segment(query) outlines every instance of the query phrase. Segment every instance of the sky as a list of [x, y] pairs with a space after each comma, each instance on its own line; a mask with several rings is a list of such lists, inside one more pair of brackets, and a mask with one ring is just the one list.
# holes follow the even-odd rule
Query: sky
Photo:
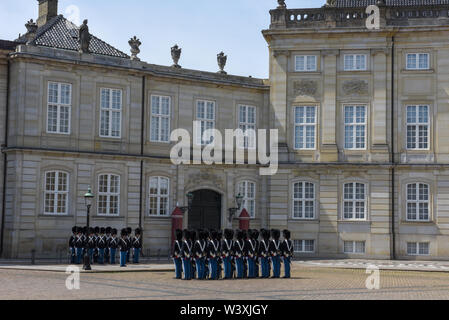
[[[267, 44], [261, 33], [263, 29], [268, 29], [270, 22], [269, 10], [278, 6], [277, 0], [108, 0], [59, 0], [59, 13], [73, 21], [79, 20], [76, 24], [81, 24], [84, 19], [89, 19], [89, 32], [129, 55], [128, 40], [135, 35], [142, 41], [140, 57], [145, 62], [162, 65], [173, 65], [170, 49], [176, 43], [182, 48], [182, 55], [179, 64], [185, 68], [214, 72], [218, 71], [216, 55], [222, 50], [228, 57], [226, 71], [230, 74], [268, 79], [268, 51]], [[36, 20], [38, 16], [38, 0], [0, 0], [0, 40], [15, 40], [19, 33], [26, 33], [25, 23], [30, 19]], [[285, 0], [288, 8], [317, 8], [323, 6], [326, 0]]]

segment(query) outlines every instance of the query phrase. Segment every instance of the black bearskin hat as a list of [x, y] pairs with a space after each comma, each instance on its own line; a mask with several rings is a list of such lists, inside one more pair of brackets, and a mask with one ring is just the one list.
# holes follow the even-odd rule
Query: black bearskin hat
[[105, 231], [106, 229], [106, 234], [110, 234], [112, 229], [111, 227], [106, 227]]
[[248, 237], [248, 235], [249, 229], [248, 231], [246, 230], [242, 230], [242, 237], [245, 241]]
[[190, 236], [190, 240], [193, 242], [195, 242], [196, 238], [196, 232], [194, 230], [190, 230], [189, 232]]
[[103, 227], [100, 228], [100, 233], [103, 234], [105, 233], [106, 229]]
[[72, 233], [76, 233], [77, 231], [77, 227], [75, 226], [73, 227], [72, 228]]
[[185, 229], [183, 231], [183, 237], [187, 240], [191, 239], [190, 238], [190, 234], [189, 230]]
[[127, 234], [127, 229], [125, 228], [124, 227], [121, 231], [121, 236], [126, 236]]
[[272, 229], [271, 231], [271, 235], [273, 239], [278, 240], [279, 240], [280, 236], [280, 231], [276, 229]]
[[268, 240], [270, 236], [270, 231], [265, 229], [261, 229], [261, 234], [263, 239]]
[[114, 228], [111, 230], [111, 234], [113, 235], [117, 235], [117, 231], [118, 232], [116, 228]]
[[220, 240], [223, 238], [223, 231], [221, 230], [220, 229], [217, 233], [217, 239]]
[[288, 230], [283, 230], [283, 237], [288, 240], [290, 239], [291, 235], [290, 231]]
[[236, 230], [236, 239], [241, 240], [243, 239], [243, 231], [241, 230]]
[[229, 240], [233, 240], [232, 239], [234, 236], [234, 231], [230, 229], [225, 229], [224, 231], [224, 235], [225, 239]]
[[208, 230], [204, 230], [203, 233], [203, 240], [207, 240], [210, 234]]
[[88, 228], [88, 234], [90, 235], [94, 233], [95, 229], [93, 228]]
[[135, 235], [141, 235], [141, 231], [140, 228], [136, 228], [135, 231]]
[[196, 232], [196, 239], [201, 240], [202, 240], [203, 234], [203, 233], [202, 229], [198, 229]]
[[101, 232], [100, 231], [100, 229], [98, 226], [94, 228], [94, 232], [97, 233]]
[[178, 229], [175, 232], [175, 234], [176, 240], [181, 241], [183, 237], [183, 234], [182, 230]]
[[218, 237], [218, 232], [214, 230], [211, 230], [210, 235], [212, 240], [216, 240]]
[[126, 230], [128, 235], [132, 233], [132, 228], [131, 227], [127, 227]]
[[256, 229], [254, 229], [252, 235], [254, 240], [257, 240], [258, 239], [260, 234], [258, 230]]

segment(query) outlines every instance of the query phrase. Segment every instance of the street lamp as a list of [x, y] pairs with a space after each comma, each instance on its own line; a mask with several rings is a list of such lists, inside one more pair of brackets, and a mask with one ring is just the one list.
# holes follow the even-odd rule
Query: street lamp
[[[90, 210], [94, 196], [92, 193], [90, 186], [89, 185], [87, 193], [84, 195], [85, 203], [85, 204], [87, 208], [87, 230], [89, 230], [90, 226]], [[88, 237], [86, 241], [84, 260], [84, 265], [83, 269], [86, 270], [91, 270], [90, 259], [88, 244]]]
[[190, 209], [192, 205], [193, 201], [193, 197], [194, 197], [193, 193], [190, 192], [186, 194], [186, 196], [188, 201], [188, 205], [187, 207], [183, 206], [185, 207], [179, 207], [182, 211], [184, 213]]
[[235, 199], [237, 206], [236, 208], [229, 208], [229, 223], [232, 223], [232, 221], [237, 211], [240, 210], [242, 204], [243, 198], [243, 196], [239, 193], [236, 197]]

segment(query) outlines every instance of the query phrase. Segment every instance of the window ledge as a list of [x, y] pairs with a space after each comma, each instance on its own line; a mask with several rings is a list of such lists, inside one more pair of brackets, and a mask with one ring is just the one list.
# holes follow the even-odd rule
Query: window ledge
[[172, 215], [163, 216], [157, 215], [159, 216], [154, 215], [156, 216], [145, 215], [144, 220], [160, 219], [161, 220], [171, 219], [172, 217]]
[[293, 218], [289, 218], [288, 220], [289, 222], [293, 222], [310, 223], [318, 223], [320, 222], [319, 219], [309, 219]]
[[403, 69], [402, 68], [401, 73], [411, 74], [415, 73], [419, 73], [430, 74], [435, 73], [435, 70], [433, 69]]
[[420, 225], [424, 226], [428, 226], [431, 225], [436, 226], [436, 223], [433, 221], [413, 221], [401, 220], [400, 224], [403, 225], [416, 226], [420, 226]]
[[38, 217], [39, 219], [43, 219], [47, 218], [50, 219], [54, 219], [55, 217], [65, 219], [72, 219], [76, 216], [72, 215], [54, 214], [39, 214]]
[[296, 75], [306, 74], [307, 75], [320, 75], [323, 73], [320, 71], [298, 71], [295, 70], [291, 72], [294, 73]]
[[373, 223], [369, 220], [344, 220], [340, 219], [336, 221], [339, 223], [343, 223], [354, 224], [369, 224]]
[[113, 220], [122, 220], [126, 218], [123, 216], [114, 216], [110, 215], [112, 216], [102, 215], [94, 215], [96, 216], [91, 216], [91, 219], [108, 220], [112, 219]]

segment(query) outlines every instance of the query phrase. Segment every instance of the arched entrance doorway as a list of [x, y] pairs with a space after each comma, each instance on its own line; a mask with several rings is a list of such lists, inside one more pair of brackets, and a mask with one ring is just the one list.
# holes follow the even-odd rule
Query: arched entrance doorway
[[188, 214], [188, 229], [221, 229], [221, 195], [213, 190], [204, 189], [193, 192], [193, 200], [192, 205]]

